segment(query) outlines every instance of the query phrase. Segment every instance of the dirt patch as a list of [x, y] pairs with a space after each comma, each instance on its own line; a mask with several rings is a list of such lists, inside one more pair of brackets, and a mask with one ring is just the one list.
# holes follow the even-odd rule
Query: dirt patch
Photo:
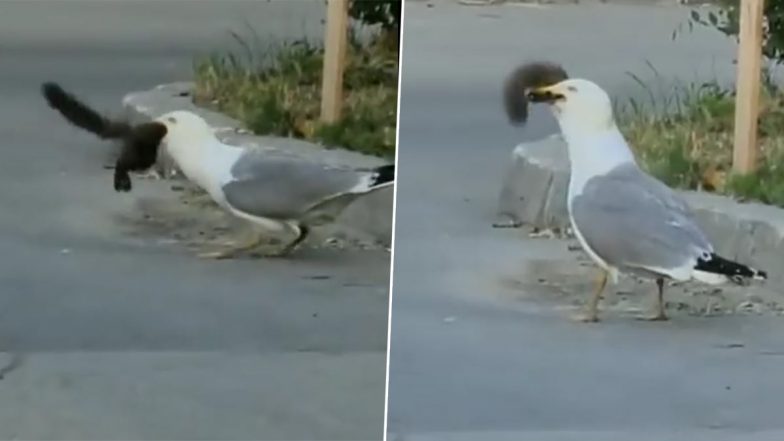
[[[140, 193], [136, 201], [135, 210], [118, 214], [116, 220], [129, 236], [148, 240], [152, 239], [161, 244], [179, 245], [194, 253], [213, 251], [242, 240], [251, 232], [252, 226], [247, 222], [237, 218], [219, 207], [205, 192], [184, 181], [161, 181], [155, 184], [160, 187], [160, 191]], [[302, 246], [303, 248], [362, 249], [375, 248], [371, 245], [348, 240], [343, 237], [332, 235], [326, 227], [322, 230], [314, 230], [309, 238]], [[253, 252], [262, 254], [278, 250], [283, 242], [293, 238], [280, 236], [270, 236]]]
[[[591, 295], [598, 270], [585, 254], [571, 245], [575, 259], [570, 261], [554, 260], [527, 260], [520, 273], [503, 277], [501, 283], [515, 300], [544, 303], [555, 309], [575, 312], [584, 307]], [[784, 294], [775, 291], [768, 286], [756, 284], [741, 286], [730, 284], [719, 286], [710, 286], [693, 282], [682, 283], [668, 282], [665, 288], [665, 299], [668, 316], [684, 316], [715, 317], [730, 315], [784, 315]], [[618, 285], [608, 285], [600, 307], [600, 314], [606, 314], [636, 317], [650, 315], [655, 301], [656, 287], [654, 281], [630, 276], [620, 276]]]

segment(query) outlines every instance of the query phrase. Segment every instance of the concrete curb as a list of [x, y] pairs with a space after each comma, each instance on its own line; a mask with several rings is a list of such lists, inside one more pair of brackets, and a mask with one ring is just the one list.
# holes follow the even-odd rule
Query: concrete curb
[[[559, 134], [537, 141], [518, 145], [513, 151], [511, 164], [505, 176], [500, 194], [498, 212], [499, 224], [516, 226], [525, 224], [536, 228], [563, 231], [567, 230], [570, 223], [566, 206], [568, 182], [570, 173], [566, 145]], [[720, 254], [768, 271], [771, 285], [784, 281], [784, 274], [778, 270], [784, 267], [784, 210], [759, 203], [739, 203], [727, 197], [700, 192], [686, 191], [682, 193], [694, 211], [699, 223]]]
[[[243, 128], [242, 123], [221, 113], [196, 106], [192, 101], [190, 94], [194, 84], [189, 82], [178, 82], [158, 86], [151, 90], [129, 93], [123, 99], [123, 106], [130, 121], [135, 122], [148, 121], [170, 111], [179, 110], [187, 110], [198, 114], [207, 120], [214, 129], [219, 139], [228, 144], [252, 148], [258, 148], [296, 156], [305, 159], [332, 165], [355, 167], [372, 167], [389, 163], [386, 160], [342, 149], [326, 149], [319, 145], [295, 139], [253, 135]], [[387, 247], [391, 246], [393, 213], [393, 185], [358, 199], [345, 210], [335, 225], [328, 227], [330, 235], [343, 238], [350, 241], [379, 243]], [[160, 160], [163, 169], [170, 169], [170, 160], [164, 156]]]

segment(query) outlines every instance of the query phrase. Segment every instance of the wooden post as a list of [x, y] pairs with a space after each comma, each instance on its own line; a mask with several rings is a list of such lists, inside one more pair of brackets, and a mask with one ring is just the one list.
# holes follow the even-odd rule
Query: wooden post
[[343, 101], [343, 77], [347, 45], [347, 37], [349, 21], [348, 12], [348, 0], [328, 0], [325, 39], [324, 45], [325, 49], [324, 57], [321, 108], [321, 118], [323, 122], [330, 123], [336, 122], [340, 119]]
[[760, 92], [763, 34], [763, 18], [764, 0], [740, 0], [740, 18], [739, 41], [736, 91], [737, 89], [736, 102], [734, 136], [733, 168], [735, 172], [742, 174], [753, 172], [756, 168], [758, 150], [757, 139]]

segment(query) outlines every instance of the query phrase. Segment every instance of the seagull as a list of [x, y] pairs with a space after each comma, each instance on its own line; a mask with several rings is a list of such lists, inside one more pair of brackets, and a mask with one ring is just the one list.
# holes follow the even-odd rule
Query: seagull
[[[266, 234], [289, 234], [294, 238], [276, 252], [266, 254], [272, 257], [285, 256], [295, 250], [308, 236], [312, 228], [334, 222], [344, 209], [360, 197], [394, 185], [395, 165], [391, 164], [366, 169], [330, 166], [293, 156], [274, 155], [259, 149], [250, 149], [221, 143], [207, 122], [195, 113], [181, 110], [167, 113], [147, 123], [133, 126], [105, 118], [71, 95], [50, 85], [48, 89], [57, 109], [73, 124], [105, 138], [120, 138], [125, 140], [123, 154], [117, 164], [124, 169], [143, 170], [152, 167], [161, 144], [185, 176], [206, 192], [217, 205], [233, 215], [250, 223], [254, 227], [249, 239], [221, 250], [199, 254], [205, 258], [230, 258], [260, 246]], [[117, 189], [117, 170], [115, 170], [115, 189]], [[120, 190], [131, 187], [120, 185]]]
[[[601, 270], [585, 315], [579, 318], [587, 322], [598, 322], [598, 304], [609, 279], [616, 284], [620, 273], [628, 273], [655, 280], [657, 285], [656, 310], [649, 320], [667, 320], [663, 296], [665, 280], [686, 281], [693, 280], [713, 285], [731, 282], [741, 283], [749, 279], [767, 280], [767, 273], [719, 256], [696, 221], [689, 207], [679, 194], [645, 172], [639, 167], [629, 146], [616, 125], [609, 96], [600, 86], [588, 80], [571, 78], [551, 84], [517, 91], [533, 103], [546, 103], [555, 117], [568, 147], [571, 171], [568, 189], [568, 212], [573, 230], [582, 247]], [[516, 115], [508, 114], [513, 121]]]

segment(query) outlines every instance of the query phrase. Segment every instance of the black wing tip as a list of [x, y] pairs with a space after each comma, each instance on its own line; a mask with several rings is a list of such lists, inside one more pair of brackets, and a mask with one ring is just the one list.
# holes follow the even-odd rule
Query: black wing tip
[[503, 90], [504, 106], [509, 122], [513, 125], [519, 126], [525, 124], [528, 118], [528, 104], [527, 91], [532, 88], [555, 84], [569, 78], [565, 69], [559, 64], [547, 61], [535, 61], [518, 66], [510, 73], [505, 82]]
[[698, 259], [697, 264], [695, 268], [699, 270], [723, 275], [727, 276], [730, 280], [736, 283], [741, 283], [746, 279], [763, 280], [767, 280], [768, 276], [767, 271], [758, 270], [722, 257], [714, 253], [705, 259]]

